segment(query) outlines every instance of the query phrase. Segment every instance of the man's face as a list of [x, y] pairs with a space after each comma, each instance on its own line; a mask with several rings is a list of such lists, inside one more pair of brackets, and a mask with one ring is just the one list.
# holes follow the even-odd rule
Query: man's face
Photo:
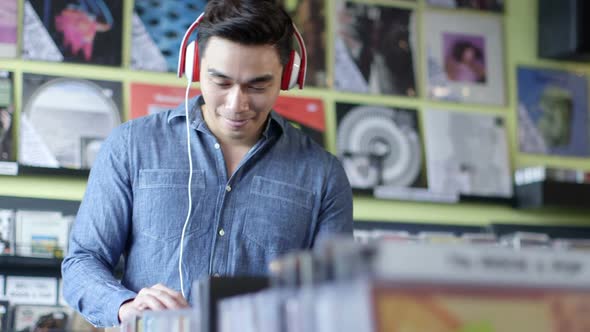
[[200, 74], [201, 90], [206, 104], [203, 111], [204, 118], [209, 128], [222, 143], [229, 143], [237, 145], [253, 145], [259, 138], [272, 107], [279, 94], [282, 69], [277, 51], [272, 45], [260, 45], [254, 46], [244, 45], [217, 37], [211, 37], [208, 42], [204, 56], [201, 60]]

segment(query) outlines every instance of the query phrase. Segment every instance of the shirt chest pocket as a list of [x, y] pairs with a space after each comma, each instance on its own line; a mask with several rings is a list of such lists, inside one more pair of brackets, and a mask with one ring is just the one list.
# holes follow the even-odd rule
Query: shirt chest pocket
[[314, 198], [314, 193], [301, 187], [287, 183], [256, 176], [253, 181], [250, 193], [250, 198], [244, 226], [244, 235], [250, 240], [263, 247], [266, 252], [282, 253], [295, 249], [306, 247], [309, 236]]
[[[157, 240], [168, 241], [180, 238], [188, 210], [188, 185], [189, 171], [172, 169], [142, 169], [139, 173], [138, 184], [135, 193], [133, 216], [133, 226], [134, 232]], [[199, 215], [205, 185], [204, 172], [200, 170], [194, 170], [192, 176], [191, 192], [192, 198], [192, 205], [191, 220], [187, 226], [186, 235], [206, 233], [206, 227], [200, 219], [195, 217]]]

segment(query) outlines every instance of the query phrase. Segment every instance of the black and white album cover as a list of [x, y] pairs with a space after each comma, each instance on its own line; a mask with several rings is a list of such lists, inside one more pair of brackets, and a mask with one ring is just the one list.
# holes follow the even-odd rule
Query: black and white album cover
[[18, 161], [20, 165], [44, 168], [58, 168], [80, 170], [90, 169], [102, 142], [122, 121], [122, 94], [120, 82], [87, 79], [68, 77], [61, 77], [24, 73], [23, 78], [23, 106], [20, 119]]
[[334, 85], [337, 90], [361, 93], [409, 96], [416, 96], [415, 62], [414, 58], [415, 42], [416, 35], [415, 30], [414, 15], [412, 10], [348, 1], [339, 1], [336, 6], [336, 23], [334, 41]]
[[[7, 161], [14, 161], [15, 159], [13, 148], [14, 109], [13, 84], [12, 74], [10, 72], [0, 71], [0, 162]], [[0, 175], [5, 173], [0, 171]]]
[[412, 194], [410, 188], [426, 188], [425, 176], [422, 170], [424, 164], [421, 139], [417, 114], [415, 110], [386, 106], [337, 103], [336, 107], [337, 117], [337, 155], [342, 162], [353, 189], [363, 191], [378, 197], [386, 197], [393, 196], [405, 199], [411, 199]]
[[121, 66], [122, 52], [123, 0], [27, 0], [24, 4], [23, 47], [23, 57], [26, 59], [59, 62], [69, 62], [115, 66]]

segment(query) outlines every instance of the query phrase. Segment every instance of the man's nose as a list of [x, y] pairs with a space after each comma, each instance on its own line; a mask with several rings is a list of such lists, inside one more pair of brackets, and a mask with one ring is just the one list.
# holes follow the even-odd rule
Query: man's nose
[[230, 110], [235, 112], [239, 112], [248, 110], [248, 96], [243, 91], [241, 87], [236, 86], [228, 93], [226, 103], [226, 107]]

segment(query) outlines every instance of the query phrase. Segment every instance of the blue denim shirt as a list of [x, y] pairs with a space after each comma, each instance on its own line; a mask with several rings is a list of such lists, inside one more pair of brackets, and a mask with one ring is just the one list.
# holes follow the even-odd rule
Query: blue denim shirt
[[[270, 260], [291, 250], [310, 248], [323, 237], [336, 233], [352, 234], [352, 192], [343, 168], [338, 160], [273, 111], [261, 138], [247, 154], [233, 174], [228, 178], [223, 155], [215, 137], [204, 122], [200, 109], [201, 97], [191, 99], [191, 145], [194, 167], [192, 182], [192, 214], [186, 231], [183, 258], [184, 285], [187, 299], [191, 300], [190, 289], [191, 283], [206, 275], [257, 275], [266, 273]], [[127, 122], [115, 130], [104, 143], [90, 174], [87, 189], [71, 232], [69, 252], [62, 264], [65, 300], [96, 326], [118, 325], [118, 309], [123, 302], [134, 297], [140, 289], [160, 283], [180, 291], [178, 268], [180, 237], [188, 208], [187, 185], [189, 169], [187, 153], [184, 104], [175, 109]], [[122, 253], [126, 259], [124, 274], [120, 282], [111, 274]]]

